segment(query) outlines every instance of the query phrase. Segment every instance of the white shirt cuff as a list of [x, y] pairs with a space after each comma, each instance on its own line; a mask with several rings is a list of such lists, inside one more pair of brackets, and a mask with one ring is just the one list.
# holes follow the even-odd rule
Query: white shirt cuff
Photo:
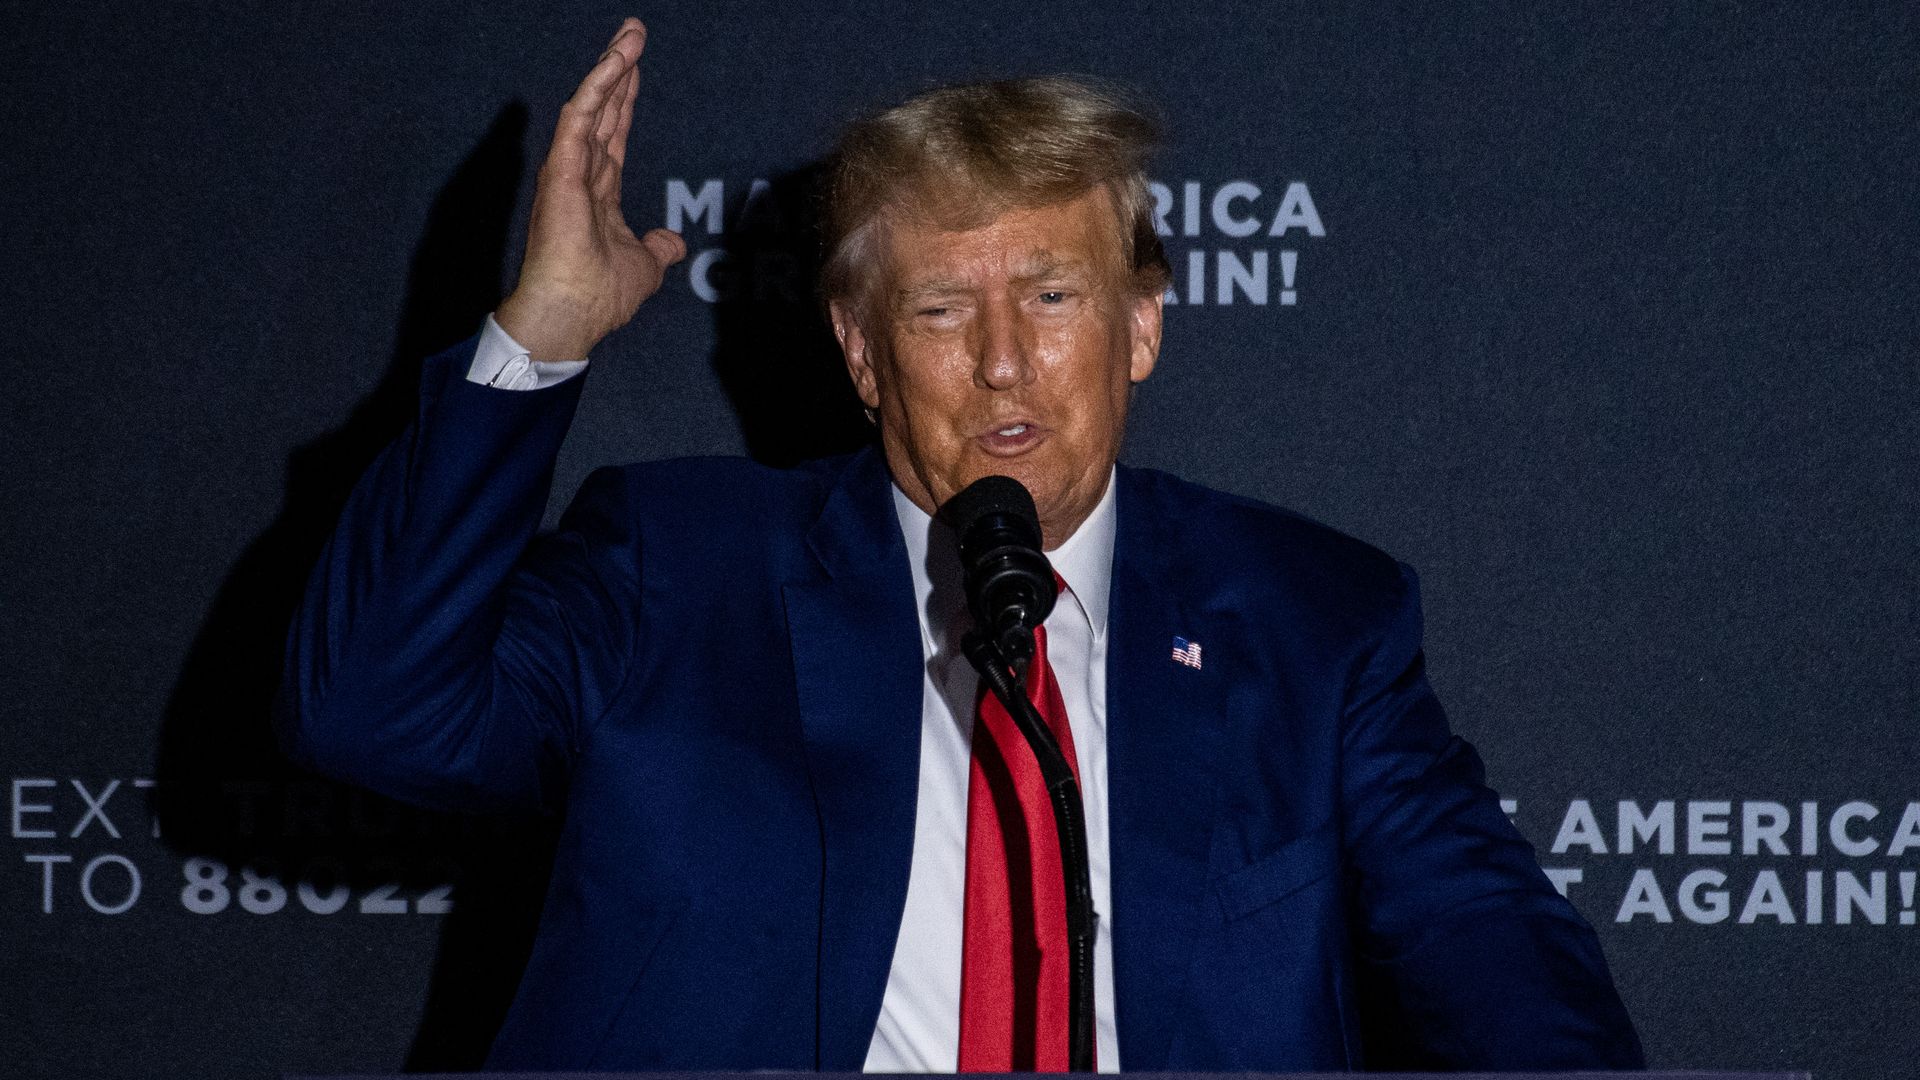
[[587, 360], [539, 362], [530, 360], [529, 351], [504, 331], [491, 314], [486, 319], [473, 360], [466, 377], [468, 381], [501, 389], [524, 390], [544, 389], [572, 378], [586, 368]]

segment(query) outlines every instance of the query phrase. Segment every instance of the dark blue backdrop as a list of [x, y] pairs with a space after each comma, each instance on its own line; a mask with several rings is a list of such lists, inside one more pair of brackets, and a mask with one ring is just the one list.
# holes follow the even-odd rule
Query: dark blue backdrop
[[[1916, 636], [1916, 25], [1911, 5], [1510, 6], [1398, 4], [819, 5], [669, 2], [653, 9], [626, 200], [637, 225], [678, 216], [697, 255], [603, 352], [560, 471], [563, 494], [598, 463], [716, 450], [791, 460], [844, 442], [847, 403], [810, 306], [788, 288], [805, 267], [791, 209], [840, 121], [934, 82], [987, 75], [1085, 71], [1128, 81], [1162, 106], [1172, 135], [1158, 166], [1176, 280], [1162, 364], [1139, 396], [1128, 458], [1302, 510], [1391, 550], [1424, 574], [1432, 678], [1548, 865], [1599, 929], [1657, 1065], [1808, 1069], [1839, 1080], [1903, 1075], [1920, 1055], [1914, 877], [1920, 866]], [[602, 4], [475, 5], [6, 5], [1, 45], [7, 388], [0, 396], [0, 745], [9, 815], [0, 858], [0, 1058], [18, 1076], [226, 1076], [472, 1064], [510, 990], [542, 881], [540, 825], [434, 820], [289, 773], [271, 749], [264, 717], [291, 595], [357, 468], [401, 424], [417, 359], [472, 332], [511, 279], [532, 179], [558, 106], [625, 11]]]

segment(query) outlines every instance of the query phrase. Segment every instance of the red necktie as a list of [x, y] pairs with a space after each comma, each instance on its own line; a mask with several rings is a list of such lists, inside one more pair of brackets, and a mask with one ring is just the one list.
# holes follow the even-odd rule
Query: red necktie
[[[1067, 1071], [1070, 968], [1062, 860], [1050, 801], [1035, 757], [1002, 704], [983, 685], [976, 709], [969, 786], [959, 1072]], [[1028, 670], [1028, 694], [1078, 778], [1074, 745], [1061, 693], [1048, 660], [1045, 628], [1035, 630], [1035, 654]]]

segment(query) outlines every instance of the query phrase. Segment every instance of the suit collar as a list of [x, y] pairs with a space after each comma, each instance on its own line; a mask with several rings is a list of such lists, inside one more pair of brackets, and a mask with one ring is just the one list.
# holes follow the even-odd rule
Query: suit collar
[[870, 446], [847, 457], [830, 485], [819, 515], [807, 534], [807, 547], [823, 571], [834, 580], [857, 581], [877, 576], [884, 579], [888, 570], [906, 571], [905, 552], [900, 527], [892, 511], [890, 494], [893, 484], [880, 451]]
[[1056, 549], [1047, 554], [1055, 570], [1068, 585], [1086, 615], [1096, 640], [1104, 639], [1109, 629], [1111, 583], [1117, 527], [1117, 471], [1110, 473], [1105, 492], [1085, 522]]

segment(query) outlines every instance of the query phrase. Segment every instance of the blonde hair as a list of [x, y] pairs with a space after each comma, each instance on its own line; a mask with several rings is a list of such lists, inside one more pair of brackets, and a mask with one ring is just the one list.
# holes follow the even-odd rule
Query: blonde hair
[[1143, 296], [1162, 292], [1170, 279], [1170, 268], [1154, 227], [1144, 165], [1158, 141], [1158, 125], [1113, 88], [1079, 77], [1058, 76], [952, 85], [931, 90], [853, 124], [844, 134], [826, 176], [821, 291], [828, 302], [856, 297], [869, 288], [876, 263], [875, 228], [886, 213], [903, 213], [956, 231], [984, 225], [1008, 209], [1041, 207], [1066, 202], [1104, 184], [1114, 202], [1120, 253], [1133, 289]]

